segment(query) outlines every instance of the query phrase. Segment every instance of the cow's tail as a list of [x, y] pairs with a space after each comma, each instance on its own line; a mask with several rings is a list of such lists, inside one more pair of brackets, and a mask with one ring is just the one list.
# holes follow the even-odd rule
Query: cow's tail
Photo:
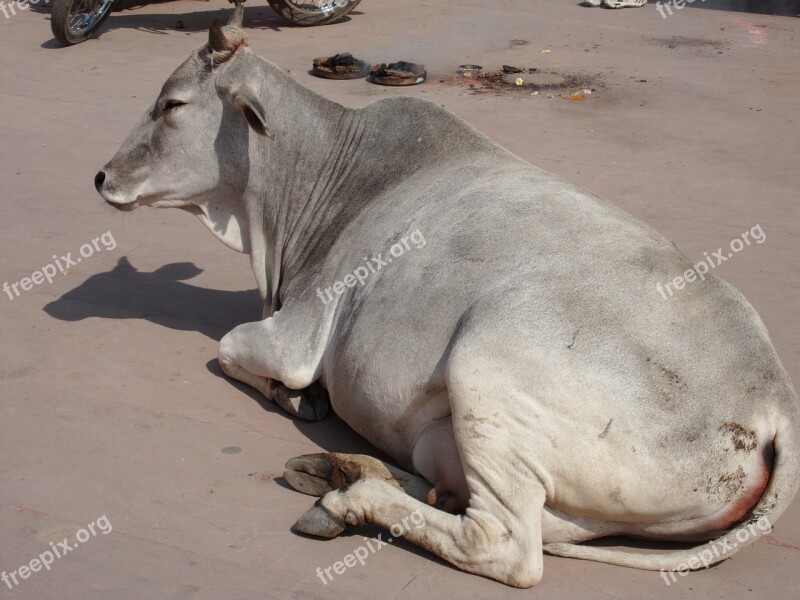
[[770, 531], [772, 526], [790, 504], [800, 484], [800, 423], [795, 410], [791, 415], [781, 419], [773, 442], [775, 453], [773, 468], [767, 487], [756, 505], [743, 522], [733, 529], [720, 537], [693, 548], [682, 550], [672, 550], [646, 554], [568, 543], [544, 544], [544, 551], [553, 555], [588, 560], [646, 570], [681, 571], [706, 567], [726, 559], [757, 540], [761, 535]]

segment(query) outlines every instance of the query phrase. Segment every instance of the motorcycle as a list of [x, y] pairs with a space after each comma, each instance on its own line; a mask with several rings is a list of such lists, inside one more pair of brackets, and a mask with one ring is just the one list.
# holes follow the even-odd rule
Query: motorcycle
[[[119, 4], [120, 0], [54, 0], [51, 15], [51, 27], [54, 37], [64, 46], [74, 45], [85, 41], [91, 37]], [[334, 23], [341, 20], [357, 6], [362, 0], [266, 0], [277, 13], [291, 24], [299, 26], [314, 26]], [[235, 0], [234, 5], [240, 6], [245, 0]]]

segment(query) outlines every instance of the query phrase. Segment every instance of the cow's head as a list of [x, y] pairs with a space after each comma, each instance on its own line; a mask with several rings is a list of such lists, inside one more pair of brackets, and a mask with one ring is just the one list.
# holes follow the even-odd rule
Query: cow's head
[[242, 14], [237, 10], [228, 26], [222, 27], [217, 20], [210, 29], [208, 44], [195, 53], [173, 73], [164, 85], [157, 99], [130, 133], [115, 157], [96, 175], [95, 187], [109, 204], [127, 212], [141, 206], [181, 208], [199, 216], [214, 234], [233, 249], [247, 252], [246, 217], [242, 194], [249, 180], [250, 136], [270, 137], [265, 110], [258, 93], [259, 81], [251, 81], [260, 70], [251, 68], [249, 63], [261, 60], [247, 48], [246, 35], [235, 25]]

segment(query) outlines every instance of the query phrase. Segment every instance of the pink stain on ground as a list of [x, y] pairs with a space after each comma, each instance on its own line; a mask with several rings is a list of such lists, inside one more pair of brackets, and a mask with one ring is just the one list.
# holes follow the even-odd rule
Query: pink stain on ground
[[800, 547], [795, 545], [777, 540], [773, 536], [769, 535], [765, 535], [760, 538], [761, 542], [770, 544], [782, 547], [791, 549], [800, 550]]
[[732, 21], [748, 33], [751, 43], [760, 44], [768, 42], [768, 36], [763, 26], [754, 24], [739, 18], [733, 17]]

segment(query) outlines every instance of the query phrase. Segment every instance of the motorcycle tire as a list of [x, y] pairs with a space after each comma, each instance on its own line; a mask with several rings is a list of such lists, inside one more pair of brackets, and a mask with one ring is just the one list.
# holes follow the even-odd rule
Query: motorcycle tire
[[117, 0], [54, 0], [51, 12], [51, 29], [54, 36], [62, 45], [67, 46], [78, 44], [85, 41], [91, 37], [108, 17], [115, 7]]
[[294, 25], [303, 26], [314, 26], [334, 23], [342, 19], [358, 5], [361, 0], [268, 0], [271, 7], [282, 17]]

